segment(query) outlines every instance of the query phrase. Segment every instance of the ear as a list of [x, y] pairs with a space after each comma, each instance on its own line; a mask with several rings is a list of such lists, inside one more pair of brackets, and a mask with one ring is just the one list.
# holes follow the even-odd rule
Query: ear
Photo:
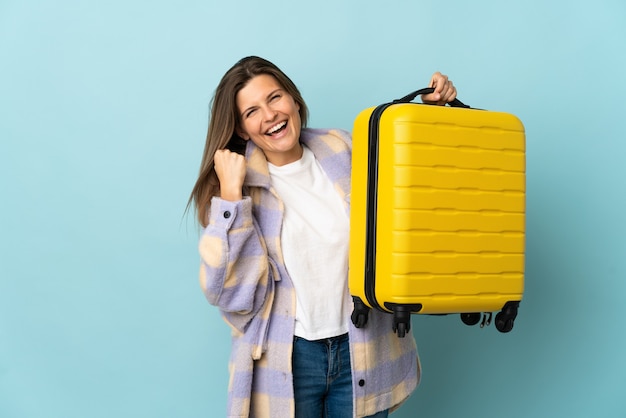
[[235, 130], [235, 133], [241, 138], [247, 141], [248, 140], [250, 139], [250, 136], [243, 130], [239, 127], [238, 126]]

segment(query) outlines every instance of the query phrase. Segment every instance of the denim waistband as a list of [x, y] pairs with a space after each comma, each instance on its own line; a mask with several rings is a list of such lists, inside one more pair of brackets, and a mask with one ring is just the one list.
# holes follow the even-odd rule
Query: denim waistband
[[308, 340], [302, 337], [296, 336], [294, 336], [294, 341], [299, 340], [297, 339], [303, 340], [314, 343], [320, 343], [329, 344], [329, 345], [335, 342], [342, 343], [340, 342], [348, 341], [349, 339], [349, 333], [345, 333], [340, 335], [332, 337], [324, 338], [316, 340]]

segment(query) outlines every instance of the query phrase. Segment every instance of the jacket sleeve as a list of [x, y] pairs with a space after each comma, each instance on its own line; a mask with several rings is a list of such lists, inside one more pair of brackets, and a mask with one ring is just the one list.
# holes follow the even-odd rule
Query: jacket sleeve
[[266, 248], [252, 214], [252, 204], [250, 196], [240, 201], [232, 202], [216, 198], [212, 199], [209, 221], [200, 238], [199, 249], [201, 258], [200, 283], [208, 301], [220, 309], [225, 320], [236, 331], [244, 333], [248, 325], [255, 315], [267, 311], [272, 302], [274, 289], [273, 284], [274, 271], [271, 267]]

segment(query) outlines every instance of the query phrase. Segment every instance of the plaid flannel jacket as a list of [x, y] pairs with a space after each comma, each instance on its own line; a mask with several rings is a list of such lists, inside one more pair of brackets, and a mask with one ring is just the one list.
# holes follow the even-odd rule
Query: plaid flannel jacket
[[[209, 302], [218, 307], [225, 321], [232, 328], [232, 348], [229, 366], [228, 418], [288, 418], [294, 416], [291, 352], [294, 334], [296, 296], [292, 283], [284, 264], [281, 250], [280, 235], [283, 212], [283, 204], [271, 185], [267, 162], [261, 150], [248, 140], [246, 152], [247, 170], [244, 186], [245, 197], [239, 202], [229, 202], [216, 197], [212, 199], [208, 225], [202, 232], [199, 244], [201, 260], [200, 283]], [[392, 315], [372, 310], [366, 327], [358, 329], [350, 325], [349, 331], [352, 368], [354, 417], [364, 417], [389, 408], [394, 409], [404, 401], [417, 386], [421, 372], [414, 338], [410, 333], [404, 338], [399, 338], [392, 332]], [[300, 141], [312, 151], [345, 203], [348, 214], [350, 207], [351, 138], [347, 132], [339, 130], [302, 129]]]

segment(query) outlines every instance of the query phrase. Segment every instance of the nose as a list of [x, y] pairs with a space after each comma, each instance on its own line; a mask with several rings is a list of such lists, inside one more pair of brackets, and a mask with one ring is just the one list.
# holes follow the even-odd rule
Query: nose
[[272, 121], [276, 118], [277, 112], [270, 106], [264, 106], [262, 109], [264, 121]]

